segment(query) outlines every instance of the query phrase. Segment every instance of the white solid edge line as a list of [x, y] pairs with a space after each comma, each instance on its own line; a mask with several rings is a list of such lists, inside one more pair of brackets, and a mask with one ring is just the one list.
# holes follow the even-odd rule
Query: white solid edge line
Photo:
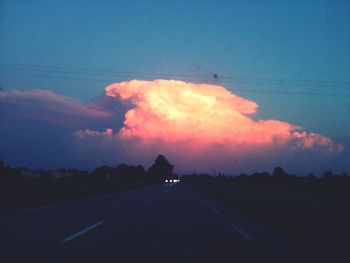
[[219, 214], [219, 211], [214, 208], [211, 208], [212, 210], [215, 214]]
[[254, 240], [254, 238], [248, 234], [242, 229], [238, 226], [234, 224], [230, 224], [230, 228], [231, 227], [235, 230], [246, 240]]
[[89, 199], [91, 198], [87, 198], [85, 199], [75, 200], [74, 203], [79, 203], [87, 201], [91, 200]]
[[78, 237], [95, 228], [104, 223], [104, 221], [100, 221], [100, 222], [94, 224], [68, 237], [60, 241], [60, 244], [68, 242]]
[[142, 202], [146, 202], [150, 199], [146, 198], [142, 200]]

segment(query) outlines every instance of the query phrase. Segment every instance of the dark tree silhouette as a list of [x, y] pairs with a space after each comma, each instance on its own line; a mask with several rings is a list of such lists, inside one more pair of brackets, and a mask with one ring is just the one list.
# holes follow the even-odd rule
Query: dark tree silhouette
[[323, 181], [324, 180], [328, 180], [332, 179], [333, 175], [332, 171], [330, 170], [328, 170], [324, 172], [322, 176]]
[[344, 170], [341, 175], [341, 176], [346, 177], [348, 177], [348, 175]]
[[288, 176], [288, 174], [280, 167], [276, 167], [275, 169], [274, 167], [273, 176], [279, 177], [279, 178]]
[[6, 168], [5, 163], [1, 158], [0, 161], [0, 175], [7, 173], [6, 172]]
[[114, 169], [113, 167], [109, 167], [105, 165], [98, 167], [94, 170], [93, 175], [99, 178], [107, 179], [108, 177], [109, 176], [113, 174], [114, 173]]
[[116, 167], [116, 174], [124, 178], [126, 177], [130, 179], [134, 178], [135, 179], [144, 179], [146, 173], [144, 167], [141, 165], [137, 165], [139, 166], [131, 165], [121, 164]]
[[174, 177], [173, 170], [173, 165], [171, 165], [167, 159], [162, 155], [158, 155], [158, 156], [155, 161], [155, 163], [151, 166], [147, 172], [148, 175], [153, 177], [155, 179], [159, 179], [159, 180], [172, 177], [173, 175]]

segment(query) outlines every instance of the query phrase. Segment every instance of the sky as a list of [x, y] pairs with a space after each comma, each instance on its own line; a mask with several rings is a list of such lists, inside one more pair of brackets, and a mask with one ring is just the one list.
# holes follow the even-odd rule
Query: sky
[[[348, 144], [350, 133], [350, 81], [349, 77], [350, 67], [350, 1], [91, 1], [1, 1], [0, 3], [0, 85], [3, 91], [12, 94], [12, 106], [3, 100], [0, 114], [8, 123], [0, 128], [1, 156], [9, 163], [39, 167], [42, 162], [51, 167], [61, 165], [61, 156], [72, 150], [69, 143], [60, 143], [77, 130], [90, 130], [102, 132], [110, 128], [116, 133], [123, 124], [125, 112], [135, 105], [124, 108], [105, 98], [105, 88], [111, 84], [131, 80], [175, 79], [193, 83], [208, 83], [221, 86], [236, 95], [256, 103], [259, 109], [250, 117], [254, 120], [277, 120], [302, 127], [307, 131], [332, 139], [336, 143]], [[52, 124], [52, 115], [33, 118], [34, 114], [28, 114], [28, 103], [22, 93], [10, 93], [14, 89], [27, 93], [26, 98], [48, 108], [47, 96], [69, 104], [65, 118], [60, 115], [59, 122]], [[57, 160], [50, 163], [42, 158], [47, 152], [45, 145], [52, 142], [51, 136], [60, 142], [56, 150]], [[84, 160], [91, 160], [95, 155], [86, 158], [66, 160], [72, 166], [79, 164], [84, 167]], [[86, 103], [96, 105], [96, 100], [103, 109], [98, 113], [85, 109]], [[100, 162], [117, 162], [110, 153], [100, 154]], [[111, 125], [110, 115], [100, 117], [107, 112], [113, 111], [116, 124]], [[53, 94], [34, 93], [33, 88], [53, 92]], [[41, 149], [37, 156], [32, 156], [33, 147]], [[79, 114], [78, 124], [68, 118]], [[346, 161], [336, 159], [334, 167]], [[36, 115], [43, 115], [41, 109], [35, 109]], [[114, 108], [106, 111], [106, 106]], [[22, 153], [17, 157], [20, 148]]]

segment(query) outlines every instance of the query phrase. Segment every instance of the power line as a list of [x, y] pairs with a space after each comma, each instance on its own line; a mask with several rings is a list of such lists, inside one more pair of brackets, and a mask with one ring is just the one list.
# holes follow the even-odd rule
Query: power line
[[[71, 74], [80, 73], [110, 76], [130, 75], [134, 76], [135, 75], [150, 76], [179, 77], [202, 80], [204, 78], [201, 76], [190, 74], [172, 74], [161, 72], [143, 72], [131, 71], [109, 70], [105, 70], [89, 68], [60, 67], [54, 66], [42, 66], [26, 64], [4, 63], [0, 63], [0, 67], [7, 67], [13, 70], [43, 71], [52, 73], [56, 72], [63, 73], [67, 73]], [[280, 78], [267, 78], [245, 77], [224, 76], [226, 75], [220, 77], [221, 80], [245, 82], [256, 82], [269, 84], [290, 85], [316, 86], [331, 87], [335, 87], [350, 88], [350, 81], [342, 81], [316, 80], [302, 79]]]
[[[48, 78], [71, 80], [89, 81], [109, 83], [115, 81], [117, 76], [123, 77], [130, 76], [134, 77], [138, 74], [143, 74], [151, 78], [155, 78], [156, 73], [117, 71], [103, 70], [98, 70], [83, 68], [74, 68], [52, 67], [17, 64], [11, 64], [12, 66], [5, 67], [5, 72], [2, 68], [2, 73], [20, 75], [27, 75]], [[321, 81], [303, 80], [292, 79], [244, 78], [236, 78], [235, 81], [224, 81], [227, 83], [238, 84], [236, 83], [251, 84], [261, 84], [266, 85], [275, 84], [297, 86], [312, 86]], [[247, 89], [240, 89], [234, 88], [230, 90], [245, 92], [270, 93], [275, 94], [300, 95], [322, 96], [335, 97], [350, 97], [350, 94], [342, 93], [330, 93], [298, 91], [285, 90]], [[333, 84], [334, 86], [331, 87], [346, 88], [345, 84], [350, 85], [350, 82], [338, 81], [333, 82], [329, 81], [325, 83], [329, 85]], [[192, 81], [203, 81], [203, 79], [193, 75], [175, 75], [165, 74], [169, 77], [175, 78], [180, 76], [192, 79]], [[78, 74], [91, 74], [99, 76], [113, 76], [113, 78], [103, 79], [99, 78], [83, 77], [75, 76]], [[165, 77], [163, 76], [158, 76], [162, 74], [159, 72], [157, 78]], [[7, 63], [0, 63], [1, 68]], [[69, 76], [70, 74], [74, 74], [74, 76]]]
[[7, 74], [19, 75], [34, 76], [46, 78], [55, 79], [73, 80], [86, 81], [105, 82], [111, 82], [114, 80], [110, 79], [111, 80], [103, 79], [91, 78], [73, 77], [62, 76], [56, 75], [44, 74], [36, 73], [18, 72], [4, 72]]

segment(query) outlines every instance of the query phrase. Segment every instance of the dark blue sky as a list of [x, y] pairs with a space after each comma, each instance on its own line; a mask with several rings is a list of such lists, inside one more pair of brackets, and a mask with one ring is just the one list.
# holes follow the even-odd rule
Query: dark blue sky
[[[90, 100], [101, 94], [105, 86], [112, 82], [136, 78], [149, 79], [166, 77], [195, 81], [208, 81], [214, 73], [218, 74], [220, 83], [239, 95], [256, 101], [261, 106], [257, 118], [274, 118], [301, 125], [307, 129], [332, 137], [348, 137], [350, 133], [350, 94], [349, 90], [350, 54], [350, 1], [344, 1], [136, 1], [2, 1], [0, 13], [0, 60], [1, 66], [0, 85], [6, 90], [14, 88], [22, 90], [37, 88], [46, 89], [86, 101]], [[84, 68], [93, 69], [89, 72], [81, 72]], [[32, 65], [22, 67], [16, 64]]]

